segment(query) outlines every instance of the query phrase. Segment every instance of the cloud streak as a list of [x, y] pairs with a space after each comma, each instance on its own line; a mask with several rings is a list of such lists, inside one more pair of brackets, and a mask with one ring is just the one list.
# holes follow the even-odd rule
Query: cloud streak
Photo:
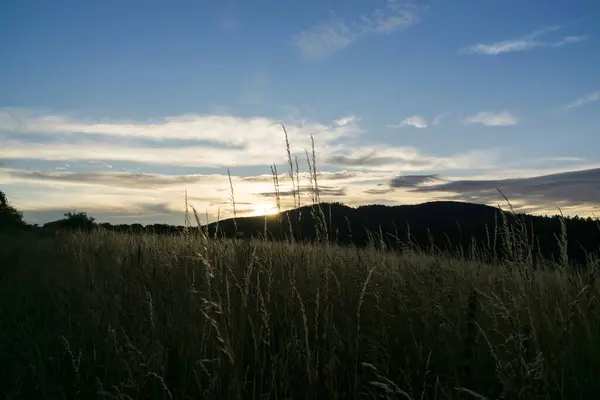
[[428, 127], [427, 121], [422, 117], [418, 115], [414, 115], [404, 119], [401, 123], [397, 124], [390, 124], [386, 125], [386, 128], [396, 128], [413, 127], [419, 129], [424, 129]]
[[179, 140], [203, 141], [224, 146], [243, 146], [248, 147], [255, 145], [262, 147], [261, 143], [281, 133], [281, 122], [289, 123], [288, 131], [293, 139], [308, 143], [308, 135], [312, 133], [316, 137], [325, 140], [333, 140], [360, 132], [357, 125], [358, 119], [353, 116], [345, 116], [329, 125], [312, 122], [290, 120], [282, 121], [266, 117], [254, 117], [246, 118], [229, 115], [212, 115], [190, 114], [178, 116], [171, 116], [144, 121], [120, 120], [97, 120], [71, 117], [66, 115], [46, 114], [24, 109], [0, 108], [0, 131], [15, 133], [26, 133], [74, 136], [85, 134], [89, 136], [106, 136], [127, 139], [143, 139], [159, 141]]
[[27, 181], [54, 182], [58, 182], [90, 185], [98, 185], [114, 187], [136, 188], [147, 189], [157, 189], [171, 186], [192, 185], [201, 182], [214, 182], [216, 178], [224, 179], [226, 176], [214, 175], [174, 175], [141, 173], [119, 172], [110, 173], [74, 172], [38, 171], [17, 170], [9, 172], [12, 177]]
[[551, 26], [532, 32], [521, 37], [490, 43], [482, 43], [474, 44], [459, 50], [460, 54], [469, 54], [490, 55], [494, 56], [507, 53], [516, 52], [523, 52], [542, 47], [551, 47], [555, 48], [580, 42], [586, 39], [586, 36], [563, 36], [560, 40], [549, 41], [539, 40], [538, 38], [561, 29], [561, 26]]
[[[318, 193], [320, 197], [327, 196], [333, 196], [337, 197], [346, 195], [346, 188], [339, 188], [319, 185], [318, 190], [311, 186], [304, 186], [299, 189], [300, 195], [306, 195], [310, 196]], [[265, 197], [270, 197], [275, 198], [279, 196], [284, 196], [288, 197], [293, 196], [298, 193], [297, 187], [292, 193], [292, 190], [282, 191], [273, 191], [257, 193], [258, 196]]]
[[361, 15], [354, 21], [345, 21], [336, 16], [329, 20], [313, 26], [293, 36], [292, 42], [302, 53], [306, 58], [323, 58], [347, 47], [362, 37], [377, 34], [388, 34], [415, 24], [419, 22], [423, 8], [403, 0], [386, 0], [384, 7], [374, 9], [369, 13]]
[[581, 107], [589, 103], [595, 102], [600, 100], [600, 91], [590, 93], [576, 100], [564, 107], [567, 110]]
[[393, 188], [413, 188], [428, 183], [434, 182], [440, 180], [438, 175], [433, 174], [431, 175], [406, 175], [394, 177], [390, 182], [390, 186]]
[[463, 124], [468, 125], [473, 125], [477, 124], [492, 127], [508, 126], [517, 125], [519, 119], [507, 111], [497, 113], [484, 111], [474, 115], [468, 117], [463, 120]]

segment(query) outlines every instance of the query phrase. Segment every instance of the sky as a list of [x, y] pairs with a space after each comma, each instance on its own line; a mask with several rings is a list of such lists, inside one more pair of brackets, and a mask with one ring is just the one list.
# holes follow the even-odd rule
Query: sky
[[[0, 16], [0, 188], [31, 224], [59, 220], [66, 211], [84, 211], [103, 223], [183, 223], [186, 189], [189, 203], [210, 221], [232, 215], [230, 176], [238, 216], [261, 215], [277, 211], [270, 165], [277, 165], [281, 192], [290, 191], [284, 124], [293, 158], [298, 157], [302, 186], [300, 202], [310, 203], [305, 150], [310, 153], [313, 135], [322, 201], [338, 201], [353, 206], [368, 204], [412, 204], [436, 200], [453, 200], [498, 205], [504, 204], [499, 188], [519, 211], [538, 214], [596, 215], [600, 202], [600, 3], [596, 0], [344, 0], [291, 2], [287, 0], [141, 1], [22, 0], [1, 2]], [[283, 209], [294, 206], [291, 196], [281, 198]]]

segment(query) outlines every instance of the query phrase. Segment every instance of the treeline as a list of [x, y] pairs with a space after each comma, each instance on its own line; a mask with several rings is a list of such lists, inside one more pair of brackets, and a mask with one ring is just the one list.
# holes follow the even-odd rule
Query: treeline
[[[543, 260], [550, 260], [562, 264], [587, 264], [591, 258], [600, 253], [600, 223], [592, 218], [549, 216], [535, 216], [504, 211], [499, 208], [476, 204], [457, 202], [430, 202], [417, 205], [390, 206], [372, 205], [354, 208], [338, 203], [327, 203], [303, 207], [276, 215], [227, 219], [209, 224], [201, 228], [210, 238], [257, 238], [271, 240], [292, 240], [298, 242], [327, 241], [343, 245], [384, 247], [389, 250], [402, 251], [407, 249], [424, 251], [430, 253], [452, 253], [459, 257], [483, 259], [490, 262], [499, 261], [511, 261], [536, 265]], [[138, 224], [97, 224], [83, 213], [65, 215], [65, 219], [45, 224], [44, 229], [76, 228], [81, 229], [100, 229], [138, 234], [145, 233], [177, 235], [198, 232], [198, 228], [160, 224], [144, 225]]]
[[[254, 217], [233, 218], [209, 224], [200, 228], [210, 237], [251, 237], [272, 240], [290, 240], [302, 242], [327, 241], [344, 245], [384, 247], [391, 250], [419, 249], [430, 253], [434, 252], [452, 253], [465, 258], [476, 258], [488, 261], [513, 261], [535, 265], [541, 260], [551, 260], [563, 264], [585, 264], [600, 251], [600, 222], [591, 218], [551, 216], [536, 216], [503, 211], [496, 207], [460, 202], [429, 202], [424, 204], [395, 206], [371, 205], [354, 208], [338, 203], [326, 203], [302, 207], [275, 215]], [[4, 194], [0, 191], [0, 228], [26, 228], [52, 232], [65, 229], [89, 230], [97, 229], [136, 234], [148, 233], [166, 235], [175, 235], [198, 232], [199, 228], [160, 224], [143, 225], [138, 223], [124, 224], [97, 223], [94, 218], [83, 212], [66, 213], [62, 219], [45, 224], [41, 227], [33, 227], [23, 223], [22, 214], [9, 204]]]

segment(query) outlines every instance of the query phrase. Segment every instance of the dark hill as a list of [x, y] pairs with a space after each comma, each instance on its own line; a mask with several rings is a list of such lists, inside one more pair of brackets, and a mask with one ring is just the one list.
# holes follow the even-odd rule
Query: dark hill
[[[326, 240], [343, 245], [364, 246], [372, 244], [398, 250], [411, 246], [428, 251], [440, 251], [457, 253], [461, 256], [471, 257], [476, 250], [479, 257], [491, 261], [501, 259], [514, 259], [516, 253], [522, 259], [531, 253], [531, 258], [558, 260], [561, 254], [559, 243], [563, 221], [566, 227], [568, 240], [567, 251], [570, 261], [579, 264], [586, 263], [590, 255], [597, 254], [600, 246], [600, 225], [597, 220], [578, 218], [545, 217], [505, 212], [496, 207], [470, 203], [437, 201], [413, 205], [387, 206], [383, 205], [370, 205], [353, 208], [339, 203], [324, 203], [319, 206], [305, 206], [276, 215], [228, 219], [207, 225], [209, 236], [232, 237], [238, 236], [266, 238], [272, 240], [284, 240], [292, 237], [296, 241]], [[43, 229], [91, 229], [97, 226], [113, 231], [139, 233], [180, 234], [186, 229], [182, 226], [156, 224], [144, 226], [139, 224], [125, 225], [97, 224], [83, 213], [69, 215], [67, 219], [46, 224]], [[506, 231], [524, 238], [506, 246]], [[520, 247], [525, 241], [529, 245]]]
[[[367, 245], [376, 234], [378, 244], [381, 237], [387, 246], [394, 248], [410, 242], [422, 249], [432, 249], [432, 243], [437, 250], [458, 252], [466, 256], [473, 250], [483, 251], [490, 257], [507, 257], [504, 241], [504, 219], [512, 232], [522, 232], [522, 237], [526, 237], [536, 257], [541, 255], [545, 258], [558, 259], [560, 253], [557, 238], [561, 236], [561, 221], [558, 216], [547, 217], [508, 213], [494, 207], [471, 203], [438, 201], [412, 205], [389, 206], [371, 205], [354, 208], [338, 203], [325, 203], [320, 205], [321, 213], [315, 206], [307, 206], [284, 212], [277, 216], [246, 217], [226, 220], [208, 225], [209, 234], [214, 234], [218, 226], [219, 236], [234, 237], [237, 231], [247, 236], [266, 236], [273, 239], [284, 239], [290, 236], [290, 227], [295, 240], [311, 241], [321, 237], [328, 237], [330, 241], [359, 246]], [[600, 231], [597, 221], [575, 217], [564, 219], [568, 235], [568, 253], [572, 260], [582, 263], [586, 262], [586, 253], [597, 252], [600, 242]]]

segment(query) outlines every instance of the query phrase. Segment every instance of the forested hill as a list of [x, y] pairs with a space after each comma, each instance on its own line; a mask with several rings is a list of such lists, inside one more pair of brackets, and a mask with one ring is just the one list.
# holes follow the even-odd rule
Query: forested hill
[[[423, 204], [394, 206], [372, 205], [354, 208], [338, 203], [320, 205], [320, 210], [313, 206], [306, 206], [274, 216], [246, 217], [221, 221], [208, 226], [210, 234], [214, 234], [217, 229], [224, 236], [234, 236], [236, 231], [248, 236], [264, 236], [265, 231], [269, 237], [280, 239], [293, 235], [296, 240], [311, 240], [321, 236], [342, 244], [367, 245], [375, 237], [378, 242], [382, 237], [387, 246], [395, 247], [400, 243], [411, 243], [422, 249], [431, 249], [432, 242], [437, 250], [470, 252], [474, 245], [489, 256], [506, 256], [506, 229], [520, 237], [518, 245], [528, 241], [536, 256], [558, 259], [560, 254], [559, 240], [562, 233], [560, 216], [547, 217], [505, 212], [496, 207], [462, 202], [428, 202]], [[588, 253], [600, 250], [600, 227], [597, 220], [576, 217], [563, 219], [568, 239], [568, 253], [573, 261], [584, 262]], [[524, 250], [513, 247], [513, 253]]]

